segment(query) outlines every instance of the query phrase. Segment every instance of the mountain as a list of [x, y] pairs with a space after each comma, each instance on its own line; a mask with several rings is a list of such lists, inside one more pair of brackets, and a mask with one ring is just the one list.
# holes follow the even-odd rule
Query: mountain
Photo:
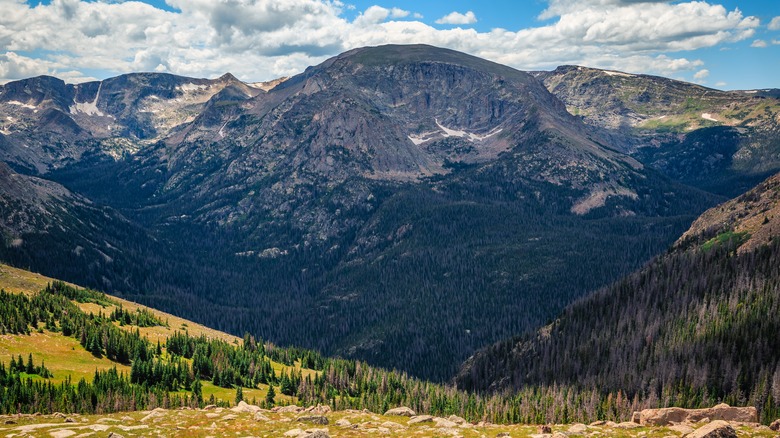
[[[276, 343], [313, 348], [439, 380], [447, 379], [476, 348], [543, 324], [573, 300], [632, 271], [673, 242], [699, 213], [723, 198], [673, 181], [621, 151], [608, 131], [591, 129], [535, 78], [526, 73], [454, 51], [419, 45], [369, 47], [344, 53], [291, 78], [261, 88], [241, 83], [228, 75], [213, 82], [145, 72], [73, 87], [44, 77], [4, 85], [0, 92], [3, 109], [28, 125], [3, 125], [4, 160], [15, 169], [54, 181], [96, 204], [116, 211], [151, 238], [132, 239], [138, 272], [106, 273], [101, 288], [236, 334], [248, 331]], [[56, 110], [61, 123], [41, 119], [39, 113]], [[46, 241], [14, 251], [43, 252]], [[51, 265], [39, 260], [30, 265], [45, 271]], [[95, 283], [75, 273], [65, 279]]]
[[229, 74], [215, 80], [185, 78], [167, 74], [128, 74], [98, 82], [68, 84], [57, 78], [45, 76], [7, 83], [0, 88], [0, 112], [6, 116], [0, 122], [0, 159], [25, 173], [42, 174], [80, 160], [86, 155], [104, 155], [117, 159], [127, 154], [131, 155], [145, 144], [157, 140], [178, 126], [189, 121], [202, 111], [212, 97], [226, 88], [237, 90], [248, 95], [262, 93], [263, 89], [248, 86]]
[[780, 102], [777, 90], [723, 91], [661, 77], [641, 75], [576, 66], [563, 66], [549, 72], [534, 72], [535, 76], [544, 82], [547, 88], [564, 102], [571, 113], [576, 115], [595, 132], [601, 132], [612, 139], [612, 143], [644, 164], [660, 171], [674, 179], [705, 190], [732, 197], [744, 192], [780, 169]]
[[780, 346], [777, 334], [780, 329], [780, 229], [777, 225], [778, 193], [780, 178], [778, 173], [742, 196], [706, 211], [667, 254], [660, 256], [639, 271], [571, 305], [550, 324], [537, 331], [485, 348], [467, 361], [456, 379], [458, 387], [482, 391], [496, 391], [527, 386], [555, 384], [580, 388], [597, 388], [602, 392], [622, 390], [627, 397], [643, 400], [652, 405], [698, 405], [722, 401], [756, 406], [766, 419], [777, 417], [780, 411]]

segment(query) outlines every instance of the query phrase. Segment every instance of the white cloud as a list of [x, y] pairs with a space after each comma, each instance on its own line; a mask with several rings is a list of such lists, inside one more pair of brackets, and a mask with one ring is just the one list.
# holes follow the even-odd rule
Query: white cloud
[[693, 75], [694, 80], [700, 83], [704, 83], [706, 78], [710, 75], [710, 71], [707, 69], [702, 69], [698, 71]]
[[472, 11], [467, 11], [465, 14], [454, 11], [447, 15], [436, 20], [435, 22], [438, 24], [444, 24], [459, 25], [472, 24], [477, 22], [477, 19], [475, 15]]
[[393, 18], [402, 18], [406, 17], [410, 15], [410, 12], [399, 8], [393, 7], [390, 12], [390, 16]]
[[777, 16], [772, 19], [768, 25], [768, 29], [773, 31], [780, 30], [780, 16]]
[[727, 82], [721, 81], [720, 81], [716, 83], [715, 86], [721, 88], [721, 89], [727, 86], [728, 85]]
[[766, 48], [768, 45], [766, 41], [760, 39], [756, 39], [751, 43], [751, 47], [758, 48]]
[[[737, 10], [729, 11], [720, 5], [697, 1], [623, 0], [550, 0], [543, 16], [548, 20], [539, 26], [515, 31], [497, 29], [482, 33], [470, 28], [437, 29], [420, 21], [421, 15], [401, 9], [370, 6], [350, 22], [342, 13], [350, 7], [336, 0], [166, 0], [178, 12], [168, 12], [140, 2], [58, 0], [32, 7], [22, 0], [1, 0], [3, 12], [0, 16], [0, 59], [0, 81], [50, 73], [76, 82], [91, 75], [82, 73], [94, 70], [119, 74], [132, 71], [163, 71], [197, 77], [215, 77], [229, 71], [246, 81], [266, 80], [296, 73], [348, 49], [367, 45], [424, 43], [459, 50], [521, 69], [553, 68], [562, 64], [578, 64], [626, 71], [678, 76], [704, 69], [703, 61], [679, 53], [753, 38], [760, 21]], [[468, 25], [478, 18], [470, 11], [463, 14], [453, 13], [436, 21]]]

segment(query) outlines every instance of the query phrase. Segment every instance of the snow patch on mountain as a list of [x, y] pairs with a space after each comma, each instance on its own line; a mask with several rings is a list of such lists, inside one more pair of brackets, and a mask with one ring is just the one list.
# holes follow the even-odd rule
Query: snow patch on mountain
[[503, 128], [496, 128], [484, 135], [480, 135], [462, 130], [448, 128], [440, 124], [436, 118], [435, 122], [440, 131], [431, 131], [416, 135], [409, 134], [408, 137], [415, 145], [419, 145], [431, 140], [439, 138], [457, 137], [466, 139], [473, 142], [479, 141], [483, 141], [501, 132]]

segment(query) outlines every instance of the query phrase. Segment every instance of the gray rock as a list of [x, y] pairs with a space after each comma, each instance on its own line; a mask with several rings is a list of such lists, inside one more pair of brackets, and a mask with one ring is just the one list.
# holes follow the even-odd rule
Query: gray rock
[[737, 438], [736, 432], [727, 421], [720, 420], [716, 420], [684, 436], [687, 438]]
[[755, 407], [731, 407], [726, 404], [720, 404], [711, 408], [701, 409], [686, 409], [675, 407], [656, 409], [646, 409], [640, 412], [640, 424], [648, 426], [664, 426], [675, 423], [681, 423], [686, 421], [696, 423], [703, 421], [722, 420], [724, 421], [754, 423], [758, 422], [758, 414]]
[[417, 415], [419, 416], [414, 416], [410, 418], [409, 422], [406, 424], [417, 424], [424, 423], [433, 422], [433, 417], [430, 415]]
[[416, 412], [407, 407], [398, 407], [389, 410], [383, 415], [390, 416], [403, 416], [412, 417], [416, 416]]
[[467, 422], [464, 418], [454, 415], [450, 415], [447, 419], [452, 422], [456, 423], [457, 424], [463, 424]]
[[302, 416], [297, 418], [295, 421], [308, 423], [321, 425], [325, 425], [329, 424], [328, 418], [322, 415], [308, 415]]

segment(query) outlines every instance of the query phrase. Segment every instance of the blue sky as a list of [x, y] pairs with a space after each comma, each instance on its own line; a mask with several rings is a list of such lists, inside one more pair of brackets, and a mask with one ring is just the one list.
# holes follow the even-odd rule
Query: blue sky
[[575, 64], [640, 73], [656, 74], [724, 89], [780, 88], [780, 7], [780, 1], [771, 0], [553, 0], [427, 1], [393, 0], [197, 0], [92, 1], [78, 0], [0, 0], [0, 82], [41, 74], [52, 74], [73, 82], [103, 78], [131, 71], [161, 71], [197, 77], [215, 77], [229, 71], [245, 81], [261, 81], [294, 74], [341, 52], [359, 46], [392, 43], [425, 43], [459, 50], [525, 70], [551, 69], [560, 64]]

